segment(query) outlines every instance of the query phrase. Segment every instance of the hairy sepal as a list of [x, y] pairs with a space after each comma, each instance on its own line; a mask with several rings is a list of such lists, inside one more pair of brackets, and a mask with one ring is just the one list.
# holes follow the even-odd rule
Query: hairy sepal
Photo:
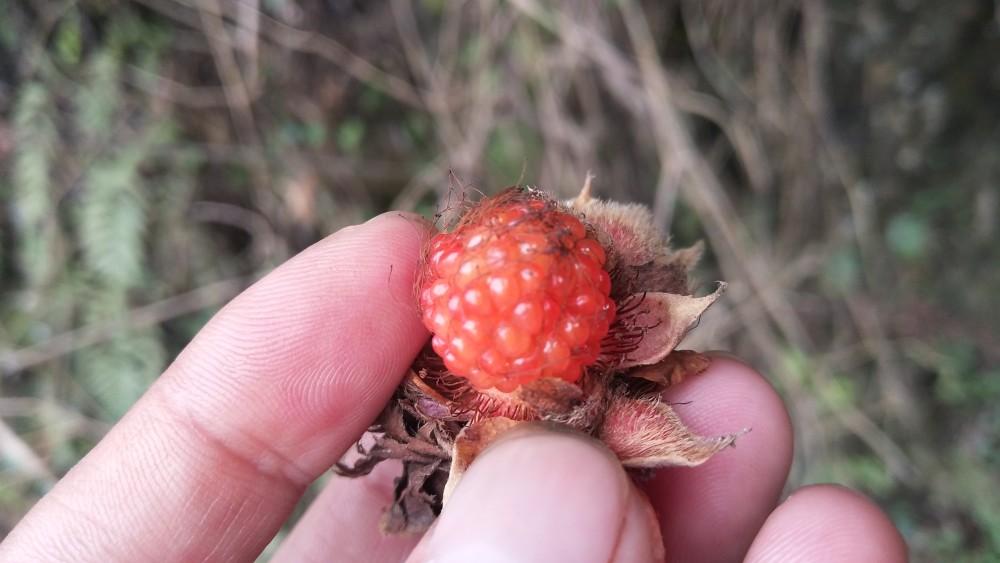
[[620, 395], [613, 398], [605, 414], [605, 419], [598, 436], [619, 458], [623, 466], [630, 468], [656, 468], [670, 466], [696, 466], [706, 461], [715, 454], [731, 444], [746, 431], [713, 438], [699, 436], [686, 427], [670, 406], [655, 398], [630, 398]]
[[725, 282], [719, 282], [716, 291], [706, 297], [695, 297], [670, 293], [648, 293], [634, 297], [641, 300], [640, 305], [625, 313], [623, 318], [616, 320], [615, 330], [640, 336], [634, 349], [623, 356], [615, 366], [618, 370], [655, 364], [667, 357], [695, 324], [708, 307], [712, 305], [725, 291], [726, 286]]

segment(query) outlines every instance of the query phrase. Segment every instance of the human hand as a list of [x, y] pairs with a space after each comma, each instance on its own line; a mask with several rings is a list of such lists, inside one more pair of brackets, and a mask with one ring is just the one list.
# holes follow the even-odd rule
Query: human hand
[[693, 431], [704, 436], [724, 435], [738, 425], [754, 429], [698, 468], [677, 467], [658, 470], [652, 480], [637, 482], [626, 477], [616, 459], [598, 443], [573, 432], [554, 433], [541, 428], [501, 439], [477, 459], [463, 477], [449, 504], [415, 552], [418, 561], [753, 561], [906, 562], [906, 544], [888, 517], [866, 497], [842, 487], [827, 485], [805, 487], [777, 504], [791, 464], [792, 431], [788, 415], [779, 397], [765, 379], [746, 364], [718, 354], [712, 354], [710, 369], [667, 390], [665, 397]]
[[[427, 336], [412, 303], [416, 260], [430, 228], [417, 218], [394, 213], [339, 232], [297, 256], [253, 286], [218, 314], [107, 437], [48, 493], [0, 545], [1, 561], [140, 561], [253, 560], [278, 531], [309, 483], [329, 469], [353, 444], [386, 403]], [[372, 561], [444, 559], [490, 561], [652, 561], [660, 554], [670, 560], [737, 560], [749, 549], [748, 560], [803, 559], [905, 561], [907, 552], [898, 533], [883, 513], [863, 497], [833, 486], [810, 487], [775, 508], [791, 459], [791, 429], [781, 402], [766, 381], [747, 366], [729, 359], [715, 359], [707, 372], [669, 390], [668, 396], [691, 429], [707, 436], [750, 425], [754, 431], [701, 467], [662, 470], [650, 481], [636, 485], [602, 446], [579, 435], [533, 427], [500, 440], [471, 466], [439, 520], [424, 537], [382, 537], [377, 524], [391, 494], [395, 467], [387, 461], [364, 479], [333, 478], [277, 552], [275, 560]]]

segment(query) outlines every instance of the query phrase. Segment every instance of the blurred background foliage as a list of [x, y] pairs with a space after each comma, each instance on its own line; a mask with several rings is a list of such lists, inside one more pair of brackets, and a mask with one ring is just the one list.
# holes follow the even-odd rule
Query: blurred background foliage
[[916, 560], [996, 561], [1000, 556], [1000, 377], [998, 206], [1000, 198], [1000, 7], [989, 0], [872, 0], [473, 1], [247, 0], [0, 0], [0, 533], [5, 533], [121, 416], [214, 311], [255, 279], [323, 235], [391, 208], [433, 213], [453, 191], [467, 186], [489, 193], [520, 180], [569, 197], [593, 169], [599, 196], [652, 205], [657, 221], [682, 245], [704, 239], [709, 249], [698, 278], [728, 280], [731, 289], [684, 346], [734, 350], [770, 376], [787, 401], [797, 427], [796, 460], [789, 487], [830, 480], [863, 490], [881, 503], [902, 530]]

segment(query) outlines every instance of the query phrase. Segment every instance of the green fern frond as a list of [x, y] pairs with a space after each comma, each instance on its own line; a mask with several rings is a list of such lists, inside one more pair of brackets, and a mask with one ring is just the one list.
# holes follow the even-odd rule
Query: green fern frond
[[115, 114], [119, 111], [122, 104], [120, 87], [120, 63], [110, 50], [104, 50], [89, 58], [87, 72], [88, 76], [86, 82], [74, 97], [77, 109], [76, 116], [77, 128], [86, 137], [95, 137], [106, 133], [112, 124]]
[[79, 235], [85, 263], [88, 269], [105, 283], [121, 287], [130, 287], [138, 284], [141, 279], [143, 262], [143, 241], [146, 228], [145, 199], [138, 172], [139, 160], [132, 150], [115, 157], [101, 160], [86, 171], [84, 178], [85, 191], [79, 206]]
[[109, 421], [116, 421], [136, 402], [155, 380], [164, 367], [166, 360], [166, 354], [155, 330], [119, 336], [108, 344], [80, 352], [80, 382], [101, 407]]
[[92, 278], [80, 284], [77, 292], [79, 305], [78, 310], [79, 321], [86, 325], [91, 325], [109, 322], [115, 322], [120, 324], [127, 314], [129, 307], [129, 297], [127, 288], [120, 286], [105, 285], [102, 280]]
[[[198, 184], [197, 173], [204, 160], [201, 154], [188, 148], [180, 147], [174, 150], [162, 174], [157, 177], [150, 193], [153, 220], [155, 220], [157, 229], [172, 231], [184, 229], [190, 206], [194, 198]], [[175, 233], [165, 233], [169, 236]]]
[[22, 224], [36, 224], [51, 215], [51, 203], [49, 195], [50, 179], [50, 171], [58, 137], [55, 124], [52, 118], [52, 102], [45, 86], [38, 83], [29, 83], [22, 87], [14, 111], [15, 134], [17, 141], [13, 172], [15, 191], [17, 216]]
[[103, 157], [86, 171], [83, 180], [83, 191], [78, 211], [79, 236], [85, 264], [88, 270], [106, 283], [123, 287], [134, 287], [140, 284], [146, 259], [145, 236], [149, 227], [149, 202], [154, 183], [140, 173], [140, 166], [154, 162], [160, 149], [173, 140], [176, 132], [169, 122], [144, 125], [140, 138], [121, 142], [126, 148]]
[[61, 64], [71, 67], [75, 66], [80, 62], [83, 51], [83, 18], [78, 10], [72, 9], [62, 17], [54, 34], [53, 44], [55, 57]]
[[51, 277], [55, 268], [54, 247], [55, 211], [51, 194], [51, 173], [58, 144], [57, 128], [53, 117], [54, 107], [48, 91], [43, 84], [32, 82], [21, 87], [14, 110], [14, 128], [16, 143], [12, 174], [12, 205], [15, 225], [20, 236], [21, 244], [18, 250], [19, 260], [28, 286], [40, 286]]
[[73, 431], [73, 422], [68, 419], [62, 410], [54, 406], [64, 404], [71, 407], [72, 403], [85, 402], [77, 397], [70, 401], [66, 401], [65, 388], [66, 379], [63, 370], [54, 366], [45, 366], [37, 370], [34, 391], [41, 402], [34, 415], [33, 420], [39, 435], [38, 442], [46, 444], [45, 458], [55, 474], [62, 474], [76, 464], [87, 451], [80, 451], [80, 445]]

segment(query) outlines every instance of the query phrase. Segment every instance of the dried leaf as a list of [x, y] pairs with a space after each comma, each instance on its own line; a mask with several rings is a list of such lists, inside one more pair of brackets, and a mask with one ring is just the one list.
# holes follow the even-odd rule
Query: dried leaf
[[569, 412], [583, 400], [583, 390], [577, 385], [558, 378], [542, 378], [522, 386], [515, 391], [517, 400], [527, 405], [543, 416], [553, 414], [561, 414]]
[[447, 404], [448, 400], [449, 399], [434, 389], [420, 378], [414, 370], [410, 368], [405, 379], [405, 385], [411, 385], [417, 388], [425, 396], [443, 405]]
[[612, 400], [599, 433], [599, 437], [619, 458], [625, 467], [638, 468], [652, 468], [668, 466], [692, 466], [699, 465], [730, 444], [746, 431], [714, 438], [707, 438], [696, 435], [685, 426], [670, 406], [657, 400], [640, 399], [617, 396]]
[[524, 422], [502, 417], [493, 417], [474, 422], [465, 427], [458, 435], [455, 440], [448, 480], [444, 488], [443, 503], [447, 502], [465, 471], [478, 455], [503, 433]]
[[387, 509], [381, 521], [382, 534], [415, 534], [425, 532], [435, 520], [441, 509], [440, 497], [441, 463], [423, 464], [412, 462], [404, 462], [404, 470], [402, 475], [396, 479], [393, 502]]
[[628, 313], [629, 317], [621, 320], [618, 330], [633, 333], [638, 331], [641, 335], [634, 349], [627, 354], [624, 359], [617, 367], [624, 368], [654, 364], [664, 359], [683, 338], [707, 308], [719, 298], [726, 288], [725, 282], [719, 282], [718, 288], [713, 294], [700, 298], [668, 293], [646, 293], [640, 305]]
[[364, 437], [357, 445], [355, 449], [359, 455], [350, 463], [343, 459], [334, 466], [334, 471], [340, 475], [354, 477], [366, 475], [380, 462], [387, 459], [396, 459], [419, 464], [439, 464], [450, 457], [451, 441], [443, 438], [439, 429], [442, 422], [424, 422], [414, 432], [406, 425], [404, 411], [395, 405], [391, 405], [380, 416], [377, 425], [370, 428], [370, 436], [375, 443], [366, 447]]
[[453, 418], [452, 410], [449, 406], [449, 399], [439, 393], [424, 381], [411, 369], [403, 384], [409, 397], [413, 402], [414, 409], [425, 417], [435, 419], [446, 419]]
[[628, 376], [643, 378], [658, 384], [665, 388], [679, 383], [689, 377], [703, 373], [710, 366], [710, 360], [707, 356], [691, 350], [674, 350], [661, 361], [652, 365], [636, 367], [629, 372]]

